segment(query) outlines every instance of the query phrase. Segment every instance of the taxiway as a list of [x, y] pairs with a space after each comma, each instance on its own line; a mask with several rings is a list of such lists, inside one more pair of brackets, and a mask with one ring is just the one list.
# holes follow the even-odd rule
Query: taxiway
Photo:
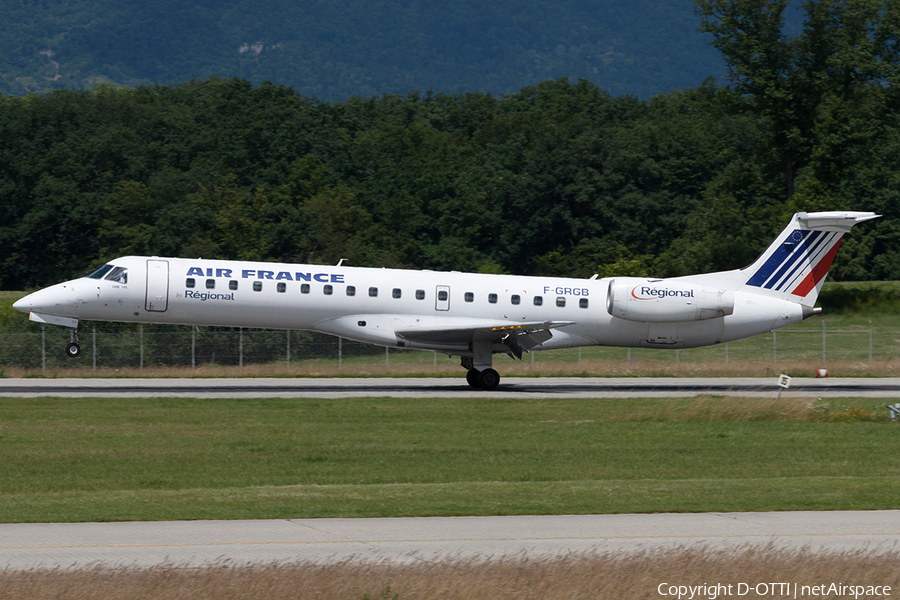
[[548, 557], [581, 552], [621, 552], [699, 546], [724, 549], [763, 545], [791, 549], [883, 552], [900, 549], [900, 511], [869, 511], [587, 515], [545, 516], [445, 517], [369, 519], [299, 519], [277, 520], [44, 524], [0, 524], [0, 569], [73, 568], [95, 565], [147, 567], [161, 565], [192, 567], [228, 562], [236, 565], [305, 562], [317, 563], [350, 559], [403, 561], [480, 558], [520, 555]]

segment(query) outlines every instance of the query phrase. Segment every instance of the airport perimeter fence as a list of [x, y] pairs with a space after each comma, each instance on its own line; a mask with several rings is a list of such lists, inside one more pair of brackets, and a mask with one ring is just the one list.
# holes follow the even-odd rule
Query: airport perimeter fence
[[[66, 356], [65, 347], [69, 340], [68, 330], [47, 326], [28, 332], [0, 333], [0, 369], [11, 367], [47, 370], [71, 367], [101, 369], [165, 367], [238, 366], [280, 364], [288, 369], [301, 366], [305, 361], [318, 360], [331, 368], [347, 368], [354, 364], [396, 366], [405, 364], [446, 369], [448, 360], [443, 354], [375, 346], [311, 332], [230, 328], [195, 328], [180, 326], [126, 326], [118, 324], [90, 323], [79, 332], [80, 356], [73, 358]], [[867, 364], [896, 356], [900, 347], [900, 328], [873, 327], [871, 323], [827, 327], [823, 320], [821, 327], [795, 326], [747, 339], [705, 348], [672, 350], [636, 348], [588, 347], [526, 354], [522, 360], [533, 365], [593, 360], [713, 363], [765, 362], [775, 365], [799, 361], [815, 362], [826, 368], [829, 363], [852, 361]]]

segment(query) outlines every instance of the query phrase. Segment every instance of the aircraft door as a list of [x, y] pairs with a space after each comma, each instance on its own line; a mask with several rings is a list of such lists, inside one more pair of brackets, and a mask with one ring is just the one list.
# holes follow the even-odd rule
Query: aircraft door
[[147, 264], [146, 295], [145, 302], [145, 310], [155, 312], [163, 312], [167, 310], [167, 304], [169, 280], [169, 266], [168, 261], [162, 260], [148, 259]]
[[445, 285], [438, 285], [436, 288], [436, 302], [435, 307], [437, 311], [448, 311], [449, 309], [450, 287]]

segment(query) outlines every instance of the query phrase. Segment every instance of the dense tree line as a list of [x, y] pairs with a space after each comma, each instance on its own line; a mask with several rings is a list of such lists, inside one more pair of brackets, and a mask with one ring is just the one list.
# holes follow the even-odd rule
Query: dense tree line
[[849, 237], [832, 273], [838, 279], [900, 279], [900, 240], [897, 236], [900, 186], [900, 132], [896, 86], [870, 84], [865, 102], [840, 126], [828, 121], [826, 135], [811, 137], [806, 162], [798, 169], [791, 199], [784, 192], [783, 164], [771, 118], [753, 109], [753, 97], [713, 83], [640, 101], [631, 96], [614, 97], [586, 81], [552, 80], [500, 99], [484, 93], [389, 95], [330, 103], [309, 99], [284, 86], [211, 78], [176, 86], [108, 87], [0, 99], [0, 288], [21, 290], [78, 275], [107, 260], [127, 253], [336, 263], [341, 257], [356, 265], [588, 276], [594, 273], [666, 276], [748, 265], [796, 210], [850, 209], [879, 211], [885, 218]]

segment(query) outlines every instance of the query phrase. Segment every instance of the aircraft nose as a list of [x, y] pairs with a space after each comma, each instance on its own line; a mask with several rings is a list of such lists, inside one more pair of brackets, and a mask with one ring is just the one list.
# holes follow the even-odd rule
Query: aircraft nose
[[30, 299], [33, 294], [29, 294], [13, 303], [13, 308], [22, 312], [31, 312], [31, 304]]
[[22, 312], [28, 313], [35, 312], [35, 313], [48, 312], [57, 307], [65, 303], [64, 284], [58, 284], [56, 285], [42, 289], [27, 295], [13, 303], [13, 308]]

